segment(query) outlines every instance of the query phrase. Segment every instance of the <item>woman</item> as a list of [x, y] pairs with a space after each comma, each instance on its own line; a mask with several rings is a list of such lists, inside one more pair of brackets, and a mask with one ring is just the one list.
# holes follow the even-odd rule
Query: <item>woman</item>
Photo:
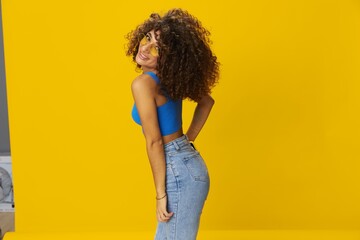
[[[205, 29], [197, 19], [186, 11], [179, 9], [172, 9], [162, 17], [158, 14], [151, 14], [149, 19], [127, 35], [129, 40], [127, 55], [131, 56], [143, 73], [134, 80], [131, 87], [135, 103], [132, 112], [133, 119], [141, 125], [146, 141], [146, 148], [152, 171], [156, 192], [156, 213], [158, 224], [155, 239], [160, 240], [165, 239], [170, 240], [174, 239], [187, 240], [196, 239], [201, 214], [209, 189], [209, 177], [206, 165], [193, 143], [206, 121], [214, 103], [209, 91], [217, 83], [219, 63], [210, 48], [209, 31]], [[182, 127], [182, 100], [187, 98], [197, 103], [192, 121], [185, 136]]]

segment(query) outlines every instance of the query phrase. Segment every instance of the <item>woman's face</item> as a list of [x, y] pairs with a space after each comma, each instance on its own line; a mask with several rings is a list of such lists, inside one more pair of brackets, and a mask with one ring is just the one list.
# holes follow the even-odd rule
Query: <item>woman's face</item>
[[[160, 50], [157, 44], [157, 39], [155, 38], [155, 34], [154, 30], [153, 30], [149, 32], [140, 40], [138, 52], [136, 56], [136, 63], [140, 65], [141, 66], [143, 71], [156, 71], [157, 59], [158, 61], [159, 54], [159, 50]], [[158, 30], [157, 35], [158, 36], [159, 35], [159, 31]]]

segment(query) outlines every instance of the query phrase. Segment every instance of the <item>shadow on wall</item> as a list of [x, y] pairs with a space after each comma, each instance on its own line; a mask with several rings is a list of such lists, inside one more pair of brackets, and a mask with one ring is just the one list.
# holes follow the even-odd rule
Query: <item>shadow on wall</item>
[[0, 6], [0, 239], [2, 239], [4, 234], [10, 231], [14, 231], [14, 202], [13, 195], [12, 172], [12, 167], [10, 153], [9, 126], [8, 121], [7, 95], [6, 90], [5, 72], [4, 53], [3, 35], [2, 22], [2, 14], [1, 3]]

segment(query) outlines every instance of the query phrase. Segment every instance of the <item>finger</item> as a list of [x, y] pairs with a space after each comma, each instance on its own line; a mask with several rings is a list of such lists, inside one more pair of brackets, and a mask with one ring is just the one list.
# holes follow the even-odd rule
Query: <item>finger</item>
[[157, 215], [158, 221], [163, 222], [167, 222], [168, 220], [168, 219], [164, 214], [164, 213], [159, 212]]
[[163, 214], [165, 217], [169, 219], [169, 218], [173, 216], [173, 212], [167, 213], [169, 212], [164, 212]]
[[163, 213], [163, 218], [161, 219], [166, 220], [168, 220], [166, 221], [170, 220], [170, 219], [173, 215], [173, 213]]
[[158, 214], [157, 217], [158, 222], [163, 222], [165, 220], [162, 219], [160, 214]]
[[166, 207], [162, 207], [164, 208], [160, 208], [159, 211], [166, 216], [169, 216], [171, 214], [167, 211]]

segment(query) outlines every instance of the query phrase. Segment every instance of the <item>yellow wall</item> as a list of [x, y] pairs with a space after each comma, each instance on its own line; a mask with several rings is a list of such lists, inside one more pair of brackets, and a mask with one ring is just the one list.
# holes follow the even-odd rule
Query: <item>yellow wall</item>
[[[163, 12], [172, 7], [183, 7], [198, 17], [212, 32], [213, 48], [222, 64], [221, 79], [213, 94], [216, 104], [204, 131], [197, 140], [197, 145], [207, 162], [211, 176], [211, 191], [203, 213], [202, 229], [313, 228], [358, 228], [360, 224], [360, 155], [359, 151], [360, 67], [360, 3], [354, 0], [252, 1], [174, 1], [162, 0], [146, 1], [32, 0], [2, 0], [6, 71], [16, 209], [16, 231], [133, 230], [153, 230], [156, 223], [154, 189], [141, 130], [129, 117], [133, 101], [129, 85], [136, 74], [134, 65], [124, 55], [124, 35], [145, 19], [153, 11]], [[194, 105], [186, 102], [184, 116], [185, 127], [189, 122]]]

